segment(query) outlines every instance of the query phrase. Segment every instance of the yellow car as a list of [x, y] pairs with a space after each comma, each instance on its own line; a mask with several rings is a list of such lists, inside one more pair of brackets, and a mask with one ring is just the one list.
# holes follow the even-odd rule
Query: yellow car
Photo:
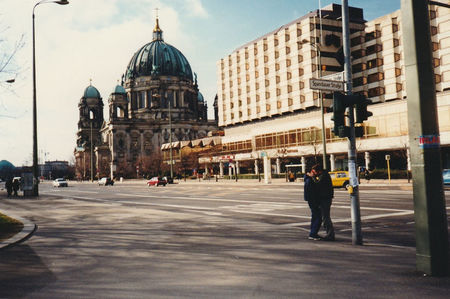
[[349, 180], [350, 180], [348, 171], [332, 171], [334, 172], [329, 172], [332, 182], [333, 187], [343, 187], [347, 189], [348, 189], [349, 185]]

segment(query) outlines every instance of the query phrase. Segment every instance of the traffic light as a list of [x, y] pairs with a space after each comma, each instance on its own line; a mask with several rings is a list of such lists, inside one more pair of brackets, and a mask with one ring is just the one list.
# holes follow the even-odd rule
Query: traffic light
[[346, 96], [343, 94], [339, 92], [334, 92], [333, 95], [333, 115], [332, 120], [334, 121], [334, 125], [333, 132], [335, 136], [343, 137], [347, 137], [348, 136], [347, 131], [345, 125], [345, 111], [347, 106], [346, 103]]
[[362, 123], [366, 120], [371, 116], [373, 115], [373, 113], [369, 111], [367, 111], [367, 106], [373, 102], [361, 95], [359, 100], [355, 102], [355, 115], [356, 115], [355, 119], [355, 123]]

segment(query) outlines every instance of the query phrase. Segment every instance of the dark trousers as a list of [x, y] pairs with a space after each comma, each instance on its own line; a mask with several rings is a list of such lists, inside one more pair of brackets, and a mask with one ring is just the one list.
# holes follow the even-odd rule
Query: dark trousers
[[309, 236], [311, 237], [315, 237], [317, 236], [321, 226], [322, 218], [321, 210], [319, 204], [314, 202], [308, 201], [309, 206], [311, 210], [311, 221], [310, 232]]
[[334, 239], [335, 236], [334, 229], [330, 214], [330, 210], [332, 202], [332, 198], [321, 198], [320, 201], [320, 207], [322, 218], [322, 220], [323, 226], [326, 232], [326, 234], [324, 238], [327, 238]]

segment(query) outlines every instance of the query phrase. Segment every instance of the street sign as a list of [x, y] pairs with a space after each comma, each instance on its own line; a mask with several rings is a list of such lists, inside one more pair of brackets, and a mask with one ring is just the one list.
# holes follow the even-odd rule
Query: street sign
[[337, 91], [344, 91], [344, 83], [341, 81], [326, 80], [318, 79], [310, 79], [310, 88], [313, 89], [318, 90]]
[[337, 81], [344, 81], [344, 73], [343, 71], [341, 72], [335, 73], [324, 76], [323, 75], [320, 79], [326, 80]]

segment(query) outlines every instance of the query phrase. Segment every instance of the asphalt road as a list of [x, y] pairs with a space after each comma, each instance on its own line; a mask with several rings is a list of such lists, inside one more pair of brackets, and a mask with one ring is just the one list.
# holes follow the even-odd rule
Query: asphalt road
[[[165, 298], [169, 297], [210, 298], [273, 298], [326, 297], [417, 298], [422, 297], [447, 298], [450, 287], [450, 278], [423, 277], [415, 271], [414, 217], [411, 191], [371, 189], [360, 191], [364, 246], [351, 246], [350, 206], [347, 192], [337, 189], [332, 209], [337, 238], [336, 242], [308, 241], [309, 208], [302, 198], [302, 186], [295, 184], [275, 185], [184, 182], [164, 187], [147, 187], [142, 183], [125, 183], [107, 187], [89, 183], [73, 183], [67, 188], [52, 188], [50, 184], [41, 184], [40, 197], [36, 199], [8, 199], [0, 196], [0, 210], [13, 212], [36, 223], [40, 227], [35, 235], [23, 244], [0, 252], [0, 298]], [[450, 207], [450, 195], [447, 190], [447, 207]]]

